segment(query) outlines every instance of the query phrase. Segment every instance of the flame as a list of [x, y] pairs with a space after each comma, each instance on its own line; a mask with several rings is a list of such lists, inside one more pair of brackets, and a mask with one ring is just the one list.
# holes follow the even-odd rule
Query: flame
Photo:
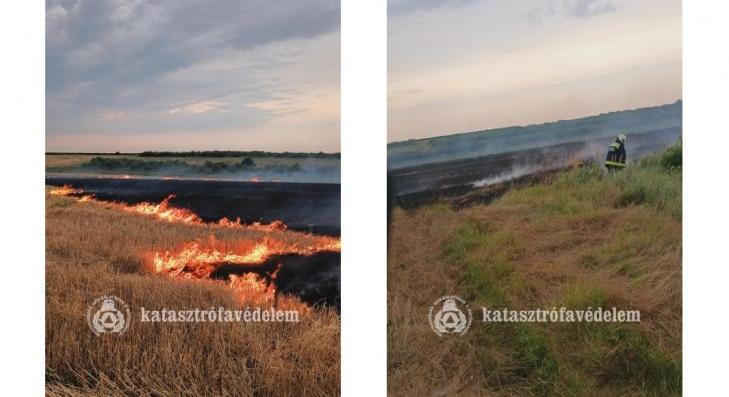
[[252, 176], [254, 177], [250, 178], [250, 182], [261, 182], [261, 181], [260, 177], [256, 176]]
[[63, 196], [68, 196], [73, 194], [77, 194], [83, 192], [79, 189], [76, 189], [69, 185], [63, 185], [62, 187], [56, 188], [51, 189], [49, 193], [52, 195]]
[[230, 279], [229, 286], [233, 291], [239, 302], [243, 304], [247, 304], [257, 306], [265, 305], [275, 301], [276, 289], [273, 281], [275, 280], [275, 273], [271, 275], [272, 280], [270, 282], [254, 273], [248, 273], [240, 276], [230, 275]]
[[188, 224], [200, 224], [205, 223], [196, 214], [188, 209], [169, 206], [169, 201], [176, 196], [172, 194], [163, 199], [159, 204], [144, 202], [129, 206], [124, 204], [114, 203], [117, 205], [124, 211], [133, 213], [137, 213], [145, 215], [151, 215], [163, 220], [170, 222], [176, 222]]
[[286, 224], [279, 220], [275, 220], [269, 224], [265, 224], [258, 222], [254, 222], [250, 224], [242, 223], [239, 217], [233, 221], [225, 217], [218, 221], [217, 225], [221, 227], [228, 228], [245, 228], [250, 230], [254, 230], [266, 232], [280, 231], [284, 231], [288, 228]]
[[[96, 202], [105, 205], [110, 208], [117, 209], [125, 212], [134, 213], [155, 217], [161, 220], [173, 223], [180, 223], [194, 225], [210, 225], [225, 228], [231, 228], [258, 231], [269, 233], [272, 232], [279, 232], [287, 230], [287, 225], [279, 220], [275, 220], [269, 224], [254, 222], [249, 224], [243, 223], [239, 217], [234, 220], [231, 220], [225, 217], [216, 222], [208, 223], [204, 221], [194, 212], [188, 209], [175, 207], [170, 205], [170, 200], [176, 197], [173, 193], [158, 203], [143, 202], [133, 205], [128, 205], [123, 203], [106, 201], [95, 198], [93, 195], [83, 195], [77, 198], [79, 202]], [[83, 190], [74, 188], [69, 185], [65, 185], [59, 188], [54, 188], [49, 191], [50, 195], [65, 196], [79, 195], [83, 194]]]
[[230, 264], [246, 266], [259, 265], [271, 257], [277, 255], [295, 254], [300, 255], [312, 255], [324, 251], [341, 252], [341, 239], [327, 236], [311, 236], [316, 240], [312, 244], [302, 247], [295, 243], [288, 243], [270, 238], [266, 238], [252, 246], [238, 243], [238, 247], [225, 247], [223, 243], [212, 240], [206, 247], [199, 242], [186, 243], [174, 250], [161, 252], [157, 251], [152, 254], [151, 267], [156, 273], [164, 273], [174, 277], [183, 275], [187, 277], [206, 278], [219, 266], [223, 264]]
[[[308, 256], [323, 251], [339, 252], [341, 248], [340, 239], [326, 236], [316, 236], [314, 243], [303, 247], [295, 243], [289, 243], [265, 237], [261, 242], [240, 241], [232, 244], [218, 241], [213, 238], [206, 244], [195, 242], [186, 243], [171, 251], [159, 251], [148, 253], [146, 265], [155, 273], [178, 279], [210, 280], [213, 272], [222, 265], [235, 265], [252, 268], [265, 262], [273, 256], [291, 254]], [[231, 275], [228, 284], [233, 291], [239, 302], [247, 304], [257, 304], [272, 303], [276, 294], [275, 280], [280, 266], [270, 276], [270, 281], [252, 271], [239, 276]]]

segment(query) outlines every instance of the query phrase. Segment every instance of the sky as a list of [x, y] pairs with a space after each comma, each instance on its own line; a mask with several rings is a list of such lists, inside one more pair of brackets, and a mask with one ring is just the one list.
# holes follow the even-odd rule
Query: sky
[[682, 98], [682, 34], [681, 0], [388, 0], [388, 142], [465, 132], [577, 118], [606, 112], [672, 103]]
[[339, 152], [340, 20], [339, 0], [219, 0], [212, 2], [193, 0], [46, 0], [46, 150], [51, 151], [79, 151], [88, 152], [162, 150], [246, 150]]

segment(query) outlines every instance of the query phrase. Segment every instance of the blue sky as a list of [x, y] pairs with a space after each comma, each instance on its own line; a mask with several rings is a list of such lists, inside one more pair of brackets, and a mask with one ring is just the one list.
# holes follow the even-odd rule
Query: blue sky
[[670, 103], [681, 98], [682, 48], [680, 0], [412, 0], [389, 0], [388, 30], [388, 141], [396, 141], [470, 131], [574, 118], [604, 112]]
[[47, 0], [46, 5], [46, 148], [50, 151], [113, 151], [230, 149], [312, 151], [339, 151], [340, 9], [338, 0], [223, 0], [212, 2], [189, 0]]

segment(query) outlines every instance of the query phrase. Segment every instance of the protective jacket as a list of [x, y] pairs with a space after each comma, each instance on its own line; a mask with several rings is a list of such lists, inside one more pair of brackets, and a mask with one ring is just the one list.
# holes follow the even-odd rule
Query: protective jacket
[[624, 143], [617, 139], [616, 141], [609, 146], [605, 163], [605, 166], [609, 169], [621, 169], [625, 167], [626, 157], [626, 152]]

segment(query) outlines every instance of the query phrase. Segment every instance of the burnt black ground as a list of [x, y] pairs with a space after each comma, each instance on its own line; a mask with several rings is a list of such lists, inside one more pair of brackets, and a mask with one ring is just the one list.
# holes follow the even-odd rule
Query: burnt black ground
[[255, 273], [269, 280], [280, 264], [280, 268], [274, 282], [277, 288], [277, 293], [295, 295], [308, 304], [314, 306], [324, 305], [336, 308], [340, 308], [340, 275], [341, 255], [337, 252], [322, 252], [310, 256], [292, 255], [294, 254], [274, 256], [261, 265], [243, 266], [236, 264], [222, 264], [211, 274], [211, 278], [225, 280], [232, 274], [239, 275], [250, 273]]
[[96, 198], [134, 204], [145, 201], [150, 202], [159, 202], [172, 193], [176, 195], [169, 203], [174, 206], [190, 209], [206, 221], [216, 221], [224, 217], [231, 219], [239, 217], [247, 223], [256, 222], [270, 223], [275, 220], [281, 220], [291, 229], [335, 236], [340, 234], [340, 184], [270, 182], [250, 182], [215, 180], [194, 180], [138, 178], [79, 177], [58, 175], [46, 176], [46, 184], [54, 186], [70, 185], [81, 189], [87, 194], [93, 194]]

